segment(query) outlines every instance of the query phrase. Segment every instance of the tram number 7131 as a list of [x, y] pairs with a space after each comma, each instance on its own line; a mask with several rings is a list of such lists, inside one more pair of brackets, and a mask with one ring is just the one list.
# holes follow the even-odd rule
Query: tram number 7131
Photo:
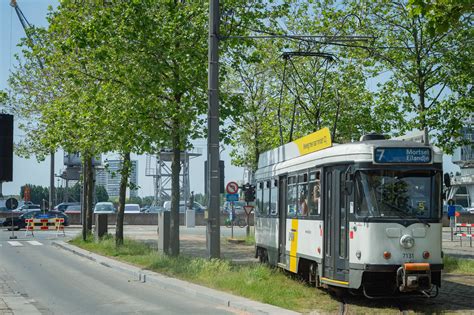
[[413, 259], [414, 257], [414, 253], [403, 253], [403, 258], [406, 259]]

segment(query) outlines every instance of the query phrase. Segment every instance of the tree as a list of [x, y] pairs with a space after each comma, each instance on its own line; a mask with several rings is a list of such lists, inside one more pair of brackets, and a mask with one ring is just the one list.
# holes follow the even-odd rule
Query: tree
[[109, 200], [109, 196], [105, 187], [101, 185], [99, 185], [95, 187], [96, 194], [96, 198], [97, 202], [105, 202]]
[[[469, 39], [472, 34], [471, 22], [462, 19], [459, 24], [442, 33], [434, 34], [429, 31], [430, 24], [425, 16], [411, 16], [407, 6], [407, 1], [399, 0], [397, 1], [365, 1], [356, 3], [348, 2], [346, 4], [351, 13], [358, 15], [362, 20], [360, 29], [365, 33], [375, 35], [375, 44], [369, 50], [375, 63], [373, 68], [375, 76], [385, 72], [386, 80], [382, 79], [378, 86], [376, 102], [380, 108], [391, 107], [393, 128], [400, 134], [413, 129], [421, 130], [426, 129], [437, 138], [436, 143], [449, 153], [460, 142], [455, 140], [458, 133], [457, 129], [462, 121], [473, 109], [471, 85], [464, 78], [472, 76], [472, 68], [467, 65], [472, 62], [472, 46]], [[455, 59], [461, 66], [453, 67]]]
[[360, 47], [361, 43], [347, 41], [341, 44], [332, 37], [354, 35], [354, 22], [331, 1], [312, 3], [305, 1], [294, 1], [291, 6], [290, 13], [282, 21], [290, 34], [312, 34], [327, 37], [320, 40], [285, 38], [274, 39], [270, 42], [260, 41], [247, 51], [243, 62], [232, 68], [235, 79], [234, 86], [238, 86], [243, 98], [243, 112], [233, 123], [239, 128], [232, 142], [236, 149], [232, 152], [233, 162], [255, 171], [260, 153], [325, 127], [330, 128], [334, 142], [345, 142], [358, 139], [362, 134], [370, 132], [387, 132], [391, 126], [383, 122], [385, 113], [374, 106], [372, 95], [366, 86], [366, 52]]
[[451, 27], [456, 25], [464, 14], [472, 14], [474, 8], [472, 2], [468, 0], [439, 0], [435, 1], [419, 0], [409, 0], [407, 8], [412, 16], [421, 16], [427, 19], [428, 25], [428, 29], [431, 34], [447, 32]]

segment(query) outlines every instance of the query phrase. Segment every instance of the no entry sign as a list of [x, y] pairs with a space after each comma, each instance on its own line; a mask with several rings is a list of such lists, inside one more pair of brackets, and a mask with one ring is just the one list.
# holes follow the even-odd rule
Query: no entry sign
[[229, 194], [236, 194], [238, 191], [239, 187], [237, 183], [232, 181], [233, 182], [229, 182], [226, 186], [226, 192]]

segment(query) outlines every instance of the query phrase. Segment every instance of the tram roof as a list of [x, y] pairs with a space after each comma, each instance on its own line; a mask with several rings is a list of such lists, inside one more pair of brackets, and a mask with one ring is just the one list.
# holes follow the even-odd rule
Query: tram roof
[[[288, 144], [263, 153], [260, 155], [258, 168], [265, 172], [264, 168], [270, 167], [274, 171], [281, 169], [304, 167], [302, 164], [308, 163], [308, 167], [325, 164], [350, 161], [359, 162], [373, 162], [373, 157], [374, 149], [378, 147], [422, 148], [426, 146], [421, 143], [412, 141], [390, 140], [369, 140], [369, 141], [346, 143], [347, 144], [334, 144], [330, 147], [314, 152], [303, 155], [299, 155], [295, 147]], [[442, 153], [438, 148], [431, 146], [433, 153], [432, 163], [442, 163]], [[267, 172], [271, 169], [266, 169]]]

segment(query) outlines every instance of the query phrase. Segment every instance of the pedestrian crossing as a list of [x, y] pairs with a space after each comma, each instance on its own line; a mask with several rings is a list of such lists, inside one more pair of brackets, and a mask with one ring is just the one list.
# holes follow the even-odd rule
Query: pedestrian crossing
[[6, 241], [6, 243], [2, 244], [0, 244], [0, 247], [7, 244], [12, 247], [16, 247], [33, 246], [41, 246], [44, 244], [38, 241], [32, 240], [30, 241]]

